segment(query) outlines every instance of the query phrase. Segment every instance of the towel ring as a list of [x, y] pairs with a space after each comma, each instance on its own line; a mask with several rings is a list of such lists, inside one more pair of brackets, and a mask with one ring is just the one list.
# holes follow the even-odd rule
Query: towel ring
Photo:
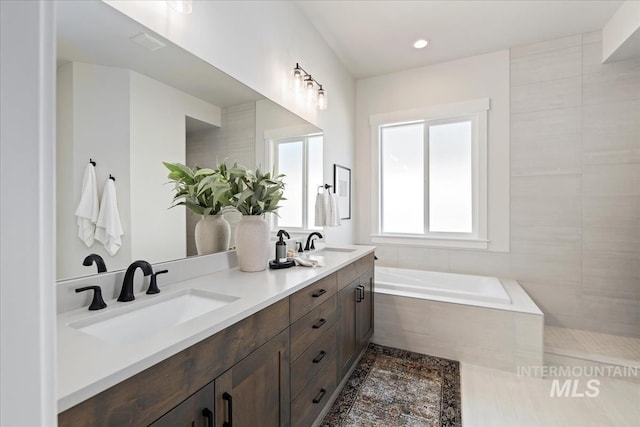
[[113, 180], [115, 182], [116, 181], [115, 177], [113, 177], [110, 173], [109, 175], [109, 179]]

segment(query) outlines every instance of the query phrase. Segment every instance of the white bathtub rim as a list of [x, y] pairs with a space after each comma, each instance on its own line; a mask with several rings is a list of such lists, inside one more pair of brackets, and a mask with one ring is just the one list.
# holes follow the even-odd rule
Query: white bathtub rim
[[429, 298], [425, 298], [424, 294], [397, 290], [392, 291], [387, 289], [374, 286], [375, 292], [392, 296], [420, 299], [477, 307], [482, 307], [500, 310], [544, 316], [544, 314], [523, 289], [516, 280], [497, 278], [508, 293], [511, 300], [511, 304], [496, 303], [488, 301], [471, 301], [466, 299], [437, 295], [430, 296]]

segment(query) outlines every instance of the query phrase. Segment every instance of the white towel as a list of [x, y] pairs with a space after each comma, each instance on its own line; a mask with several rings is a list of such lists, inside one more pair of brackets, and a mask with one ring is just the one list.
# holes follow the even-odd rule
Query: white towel
[[123, 232], [118, 210], [115, 184], [112, 179], [107, 179], [104, 186], [99, 215], [96, 226], [95, 238], [103, 244], [108, 253], [112, 256], [116, 254], [121, 245], [121, 238]]
[[325, 205], [326, 197], [326, 191], [321, 193], [317, 193], [315, 205], [315, 220], [314, 222], [315, 226], [322, 226], [326, 225], [326, 203]]
[[326, 225], [334, 227], [341, 225], [338, 200], [336, 193], [330, 193], [329, 196], [328, 205], [329, 207], [327, 215], [327, 220]]
[[90, 163], [86, 166], [83, 178], [80, 201], [75, 212], [77, 218], [78, 232], [78, 236], [84, 243], [88, 247], [92, 246], [94, 242], [94, 236], [99, 210], [97, 183], [94, 166]]

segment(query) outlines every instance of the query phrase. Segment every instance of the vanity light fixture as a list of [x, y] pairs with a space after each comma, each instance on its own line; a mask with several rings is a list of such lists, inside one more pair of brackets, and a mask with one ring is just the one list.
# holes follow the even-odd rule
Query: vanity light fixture
[[170, 8], [182, 14], [189, 14], [192, 12], [193, 8], [192, 0], [166, 0], [166, 2]]
[[[306, 95], [308, 101], [313, 101], [316, 97], [317, 107], [321, 110], [325, 110], [327, 107], [327, 99], [326, 92], [321, 84], [316, 80], [297, 63], [292, 73], [293, 85], [296, 91], [303, 89]], [[316, 92], [316, 84], [318, 88]]]

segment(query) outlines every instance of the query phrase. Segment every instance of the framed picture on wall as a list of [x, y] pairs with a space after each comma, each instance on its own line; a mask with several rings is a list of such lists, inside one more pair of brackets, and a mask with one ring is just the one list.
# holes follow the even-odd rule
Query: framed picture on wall
[[337, 195], [340, 217], [341, 220], [347, 219], [351, 219], [351, 170], [348, 168], [334, 163], [334, 181], [333, 185], [334, 191]]

